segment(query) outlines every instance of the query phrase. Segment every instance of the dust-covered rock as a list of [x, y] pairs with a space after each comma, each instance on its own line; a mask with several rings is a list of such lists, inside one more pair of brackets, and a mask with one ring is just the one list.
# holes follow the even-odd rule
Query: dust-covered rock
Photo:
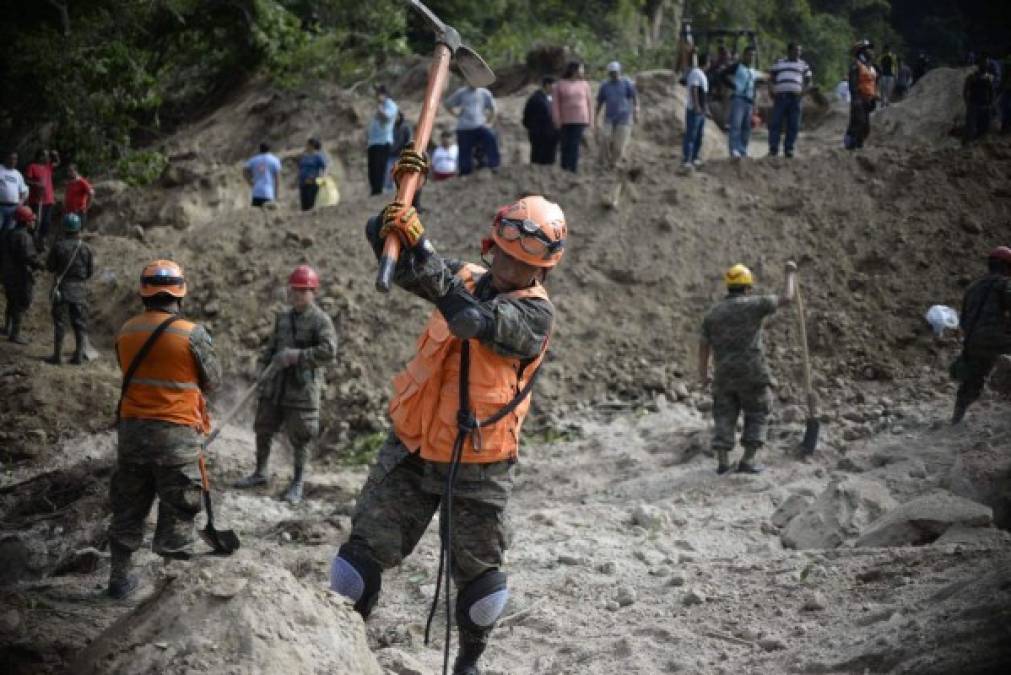
[[857, 536], [864, 527], [897, 504], [885, 486], [875, 481], [856, 477], [847, 477], [831, 483], [811, 505], [791, 520], [781, 535], [783, 545], [789, 548], [806, 549], [834, 548], [842, 544], [846, 539]]
[[989, 507], [945, 492], [938, 492], [914, 499], [891, 510], [869, 525], [855, 543], [859, 547], [871, 547], [921, 545], [932, 542], [954, 525], [973, 527], [986, 527], [992, 524], [993, 512]]

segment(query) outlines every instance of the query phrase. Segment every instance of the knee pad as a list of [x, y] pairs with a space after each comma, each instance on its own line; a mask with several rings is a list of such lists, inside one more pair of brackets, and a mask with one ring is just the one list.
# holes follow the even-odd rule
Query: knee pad
[[509, 595], [506, 582], [508, 577], [497, 569], [486, 572], [459, 591], [457, 599], [457, 621], [460, 628], [475, 632], [489, 631], [501, 615], [506, 605]]
[[362, 555], [356, 553], [344, 544], [339, 550], [331, 565], [330, 572], [330, 586], [331, 590], [353, 601], [355, 610], [366, 620], [378, 599], [381, 586], [381, 569], [378, 564]]

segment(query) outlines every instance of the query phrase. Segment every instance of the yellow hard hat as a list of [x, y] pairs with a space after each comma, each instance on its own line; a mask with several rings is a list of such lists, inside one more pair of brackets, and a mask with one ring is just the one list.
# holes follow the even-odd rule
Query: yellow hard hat
[[741, 264], [736, 264], [727, 270], [724, 277], [727, 288], [753, 286], [753, 276], [749, 268]]

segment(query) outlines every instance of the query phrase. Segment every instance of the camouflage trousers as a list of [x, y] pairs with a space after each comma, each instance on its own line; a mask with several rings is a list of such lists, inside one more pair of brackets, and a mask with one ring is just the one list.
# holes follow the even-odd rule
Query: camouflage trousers
[[320, 434], [319, 409], [301, 409], [278, 405], [267, 399], [260, 399], [254, 423], [254, 429], [256, 436], [258, 461], [261, 455], [264, 465], [269, 455], [274, 433], [284, 430], [292, 446], [296, 466], [304, 466], [310, 458], [310, 446]]
[[138, 550], [143, 543], [144, 523], [157, 496], [158, 500], [158, 515], [152, 548], [155, 553], [168, 557], [184, 557], [192, 554], [194, 517], [201, 511], [201, 484], [197, 459], [202, 440], [201, 434], [193, 429], [172, 423], [150, 420], [128, 419], [121, 421], [118, 430], [117, 466], [110, 483], [112, 515], [109, 531], [110, 545], [132, 552]]
[[731, 451], [735, 447], [737, 421], [742, 411], [744, 416], [744, 428], [740, 443], [745, 447], [761, 447], [766, 440], [769, 414], [772, 406], [772, 397], [769, 385], [713, 385], [713, 405], [714, 431], [712, 441], [712, 448], [717, 451]]
[[[381, 449], [358, 499], [352, 530], [347, 546], [359, 554], [364, 554], [385, 569], [398, 565], [415, 548], [440, 506], [450, 464], [427, 461], [412, 453], [391, 433]], [[510, 538], [506, 515], [506, 506], [513, 486], [514, 462], [499, 462], [488, 464], [463, 464], [459, 467], [452, 500], [452, 573], [457, 587], [462, 588], [485, 572], [501, 568]]]

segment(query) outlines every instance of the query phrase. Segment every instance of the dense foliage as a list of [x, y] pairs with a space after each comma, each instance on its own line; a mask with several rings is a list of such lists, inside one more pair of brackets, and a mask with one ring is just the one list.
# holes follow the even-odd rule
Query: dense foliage
[[[60, 148], [90, 169], [112, 168], [135, 182], [147, 181], [164, 161], [151, 153], [135, 151], [179, 124], [212, 110], [249, 77], [267, 77], [279, 88], [297, 88], [325, 77], [344, 84], [375, 79], [392, 57], [429, 49], [429, 32], [401, 0], [49, 0], [18, 5], [18, 20], [0, 23], [0, 37], [7, 47], [0, 71], [6, 94], [0, 118], [0, 137], [28, 152], [42, 143]], [[682, 19], [690, 16], [703, 48], [715, 49], [714, 41], [702, 38], [706, 31], [723, 28], [757, 30], [761, 66], [768, 66], [789, 41], [800, 40], [821, 84], [834, 83], [846, 69], [848, 47], [857, 36], [892, 44], [901, 51], [928, 49], [939, 62], [956, 62], [968, 48], [1004, 48], [1009, 31], [1007, 12], [982, 0], [713, 0], [429, 0], [433, 10], [454, 24], [495, 66], [521, 62], [533, 45], [563, 45], [586, 61], [591, 73], [599, 73], [607, 61], [618, 57], [630, 68], [671, 67]]]

